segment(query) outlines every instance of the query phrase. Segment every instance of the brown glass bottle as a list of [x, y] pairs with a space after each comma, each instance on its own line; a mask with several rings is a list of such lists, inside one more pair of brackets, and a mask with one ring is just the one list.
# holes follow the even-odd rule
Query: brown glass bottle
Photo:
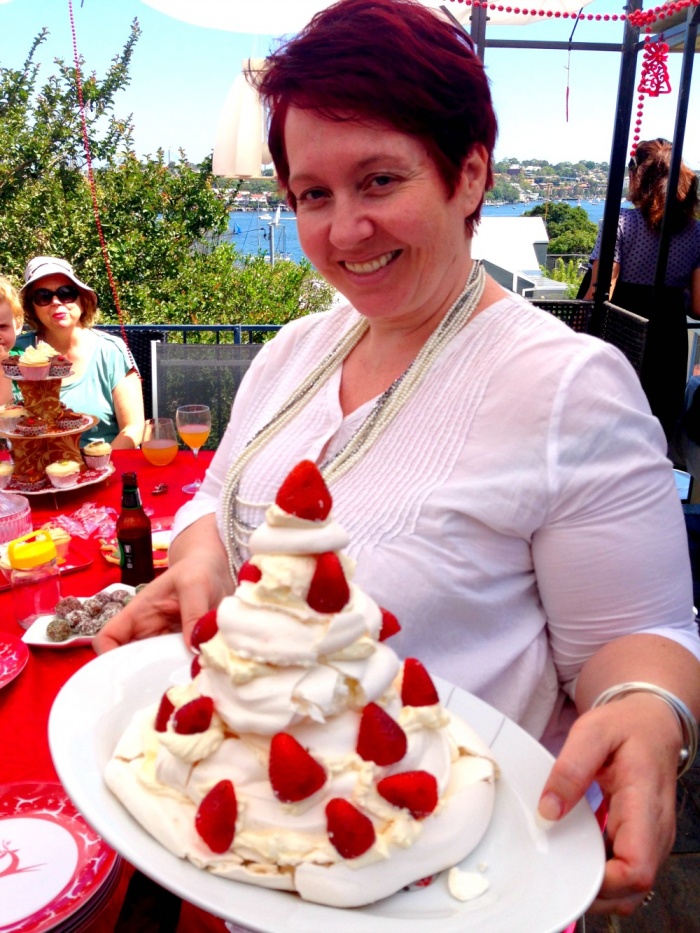
[[122, 500], [121, 511], [116, 524], [116, 535], [119, 549], [122, 583], [133, 586], [153, 580], [154, 570], [150, 519], [142, 507], [138, 487], [136, 473], [122, 473]]

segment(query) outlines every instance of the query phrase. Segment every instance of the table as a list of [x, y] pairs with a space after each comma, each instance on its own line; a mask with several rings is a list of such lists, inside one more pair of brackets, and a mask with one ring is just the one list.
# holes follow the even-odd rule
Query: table
[[[49, 750], [47, 727], [51, 706], [62, 685], [81, 667], [95, 657], [91, 647], [80, 646], [63, 649], [30, 648], [30, 656], [24, 670], [0, 691], [0, 784], [27, 781], [58, 781]], [[201, 475], [213, 456], [212, 452], [200, 451], [197, 464], [189, 450], [180, 450], [174, 462], [166, 467], [154, 467], [147, 463], [140, 450], [113, 451], [114, 473], [101, 483], [80, 489], [29, 496], [34, 526], [39, 527], [59, 514], [71, 514], [87, 501], [119, 511], [121, 499], [121, 473], [131, 471], [137, 472], [143, 506], [151, 513], [153, 522], [168, 527], [178, 508], [190, 499], [180, 487]], [[80, 546], [93, 557], [93, 563], [87, 568], [61, 576], [62, 595], [88, 596], [120, 580], [120, 567], [108, 563], [100, 553], [98, 538], [92, 537]], [[11, 590], [0, 592], [0, 631], [19, 637], [24, 633], [14, 618]], [[169, 487], [163, 495], [153, 495], [151, 491], [162, 482]], [[114, 922], [106, 925], [103, 919], [100, 930], [114, 930]]]

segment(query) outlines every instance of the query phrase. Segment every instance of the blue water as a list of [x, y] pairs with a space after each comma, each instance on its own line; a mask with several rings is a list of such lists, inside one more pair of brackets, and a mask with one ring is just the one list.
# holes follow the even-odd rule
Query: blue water
[[[232, 242], [240, 253], [254, 255], [258, 253], [269, 254], [270, 248], [269, 233], [270, 221], [261, 220], [255, 212], [234, 211], [230, 216], [229, 228]], [[295, 215], [290, 212], [283, 212], [274, 234], [276, 257], [285, 256], [298, 263], [304, 255], [298, 240]], [[520, 216], [542, 202], [535, 201], [511, 205], [485, 206], [482, 212], [484, 216]], [[586, 210], [591, 221], [597, 224], [602, 219], [605, 202], [601, 201], [581, 201], [579, 205]], [[578, 206], [578, 202], [567, 202], [574, 206]]]

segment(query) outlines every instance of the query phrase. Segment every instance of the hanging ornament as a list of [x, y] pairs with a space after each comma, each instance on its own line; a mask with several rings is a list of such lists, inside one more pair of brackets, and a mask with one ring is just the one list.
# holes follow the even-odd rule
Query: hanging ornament
[[651, 42], [650, 37], [646, 35], [645, 39], [644, 58], [640, 83], [637, 89], [639, 93], [644, 93], [651, 97], [657, 97], [661, 94], [667, 94], [672, 91], [667, 67], [669, 47], [664, 41]]

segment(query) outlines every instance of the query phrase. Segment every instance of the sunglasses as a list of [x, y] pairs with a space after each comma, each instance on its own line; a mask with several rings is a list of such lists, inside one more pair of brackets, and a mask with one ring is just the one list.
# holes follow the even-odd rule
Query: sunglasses
[[69, 285], [64, 285], [53, 291], [43, 287], [33, 291], [32, 298], [33, 303], [39, 306], [46, 306], [50, 305], [54, 297], [58, 298], [60, 303], [73, 302], [79, 297], [79, 291], [75, 286]]

